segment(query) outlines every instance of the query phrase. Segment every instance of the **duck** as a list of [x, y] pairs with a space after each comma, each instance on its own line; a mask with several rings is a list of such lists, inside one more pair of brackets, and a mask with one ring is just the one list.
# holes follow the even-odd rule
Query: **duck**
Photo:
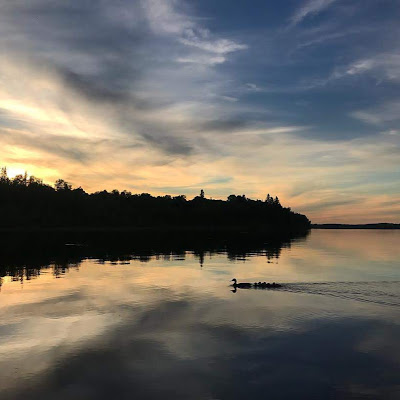
[[237, 279], [233, 277], [232, 281], [235, 282], [231, 285], [236, 289], [237, 288], [244, 288], [242, 289], [249, 288], [259, 288], [264, 289], [277, 288], [281, 288], [282, 286], [283, 285], [273, 282], [274, 283], [259, 282], [251, 283], [245, 282], [241, 283], [237, 283]]
[[237, 279], [235, 278], [232, 279], [233, 282], [235, 282], [231, 285], [235, 288], [251, 288], [253, 284], [245, 282], [241, 283], [237, 283]]
[[282, 286], [283, 285], [274, 282], [272, 283], [266, 283], [264, 282], [262, 287], [265, 288], [281, 288]]

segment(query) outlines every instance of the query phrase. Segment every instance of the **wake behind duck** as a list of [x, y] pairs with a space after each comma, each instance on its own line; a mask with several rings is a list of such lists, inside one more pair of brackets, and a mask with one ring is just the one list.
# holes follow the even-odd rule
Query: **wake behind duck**
[[231, 286], [235, 289], [239, 288], [242, 289], [248, 289], [252, 288], [257, 289], [270, 289], [281, 288], [282, 286], [283, 285], [273, 282], [274, 283], [260, 282], [250, 283], [246, 282], [238, 283], [236, 278], [231, 279], [234, 283]]

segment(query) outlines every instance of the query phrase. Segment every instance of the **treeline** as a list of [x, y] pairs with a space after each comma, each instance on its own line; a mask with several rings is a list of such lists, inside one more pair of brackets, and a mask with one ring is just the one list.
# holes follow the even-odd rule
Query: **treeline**
[[207, 199], [203, 191], [190, 201], [184, 195], [176, 196], [152, 196], [148, 193], [136, 194], [126, 191], [114, 190], [110, 192], [105, 190], [93, 193], [87, 193], [81, 187], [73, 188], [71, 184], [61, 179], [56, 181], [53, 188], [34, 176], [18, 175], [13, 178], [8, 178], [6, 168], [2, 168], [0, 175], [0, 203], [1, 211], [0, 228], [33, 228], [37, 229], [56, 228], [158, 228], [239, 229], [248, 229], [292, 231], [308, 230], [310, 223], [306, 216], [293, 212], [288, 208], [281, 205], [279, 199], [268, 195], [264, 201], [249, 199], [243, 195], [230, 195], [226, 201]]

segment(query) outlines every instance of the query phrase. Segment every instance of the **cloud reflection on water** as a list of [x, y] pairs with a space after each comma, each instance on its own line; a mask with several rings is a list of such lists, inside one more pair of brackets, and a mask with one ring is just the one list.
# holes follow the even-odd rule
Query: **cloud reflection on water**
[[[95, 260], [86, 260], [58, 280], [44, 269], [38, 278], [21, 284], [6, 280], [1, 291], [0, 320], [0, 392], [2, 399], [124, 399], [139, 398], [210, 399], [270, 397], [276, 399], [364, 398], [385, 399], [397, 398], [400, 348], [397, 339], [400, 333], [398, 308], [335, 297], [278, 291], [240, 291], [234, 294], [229, 291], [228, 282], [232, 276], [253, 278], [275, 276], [280, 281], [297, 281], [344, 280], [358, 275], [361, 280], [369, 277], [380, 257], [373, 258], [370, 251], [368, 257], [357, 251], [340, 253], [340, 245], [333, 251], [332, 233], [313, 232], [306, 242], [294, 242], [291, 247], [283, 250], [276, 264], [269, 264], [266, 256], [249, 257], [244, 261], [228, 261], [224, 253], [207, 257], [202, 268], [197, 255], [189, 254], [168, 260], [156, 256], [146, 263], [132, 259], [129, 265], [98, 264]], [[388, 252], [383, 269], [373, 274], [382, 277], [393, 276], [398, 261], [397, 248], [390, 254], [390, 247], [380, 248]], [[350, 240], [357, 237], [356, 233], [341, 232]], [[363, 243], [367, 246], [374, 242], [371, 237]], [[394, 232], [389, 243], [398, 239]], [[321, 268], [320, 262], [325, 256], [326, 262]], [[365, 270], [358, 269], [363, 262]], [[362, 247], [358, 241], [354, 248]]]

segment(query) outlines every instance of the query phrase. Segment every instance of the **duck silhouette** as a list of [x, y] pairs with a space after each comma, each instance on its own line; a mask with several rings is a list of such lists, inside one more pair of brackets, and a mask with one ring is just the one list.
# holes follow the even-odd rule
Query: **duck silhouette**
[[245, 282], [243, 283], [237, 283], [237, 279], [235, 278], [233, 278], [232, 281], [234, 282], [232, 286], [235, 288], [251, 288], [253, 284]]
[[231, 285], [235, 290], [235, 292], [237, 288], [244, 289], [248, 289], [252, 288], [259, 289], [264, 289], [281, 288], [282, 286], [283, 285], [273, 282], [274, 283], [258, 282], [253, 283], [245, 282], [237, 283], [237, 279], [233, 277], [232, 281], [235, 282]]

